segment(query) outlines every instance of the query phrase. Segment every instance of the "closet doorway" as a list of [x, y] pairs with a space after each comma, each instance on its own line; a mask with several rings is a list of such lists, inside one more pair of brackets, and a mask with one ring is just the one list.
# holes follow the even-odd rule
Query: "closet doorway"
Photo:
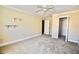
[[59, 29], [58, 38], [62, 38], [66, 41], [68, 41], [68, 32], [69, 28], [68, 24], [69, 26], [68, 21], [69, 23], [68, 17], [63, 17], [59, 18]]

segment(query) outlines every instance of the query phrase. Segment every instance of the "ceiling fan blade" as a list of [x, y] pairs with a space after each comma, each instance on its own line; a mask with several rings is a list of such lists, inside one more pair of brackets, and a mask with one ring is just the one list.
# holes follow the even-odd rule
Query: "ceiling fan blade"
[[41, 12], [43, 10], [41, 9], [39, 10], [35, 11], [37, 12]]
[[48, 5], [38, 5], [37, 7], [39, 8], [46, 9], [48, 8]]
[[56, 10], [55, 9], [51, 9], [51, 10], [48, 11], [52, 13], [56, 12]]
[[54, 11], [52, 12], [56, 12], [56, 10], [54, 8], [50, 10]]
[[47, 9], [54, 9], [54, 7], [50, 7]]
[[44, 8], [40, 5], [36, 6], [39, 8]]

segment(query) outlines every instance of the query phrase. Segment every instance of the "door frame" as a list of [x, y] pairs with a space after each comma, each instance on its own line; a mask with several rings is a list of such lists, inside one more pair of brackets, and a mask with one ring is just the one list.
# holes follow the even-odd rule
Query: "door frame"
[[[61, 16], [57, 19], [59, 20], [61, 18], [67, 17], [67, 24], [66, 35], [65, 41], [68, 41], [69, 31], [69, 16]], [[58, 34], [59, 32], [59, 25], [58, 27]]]

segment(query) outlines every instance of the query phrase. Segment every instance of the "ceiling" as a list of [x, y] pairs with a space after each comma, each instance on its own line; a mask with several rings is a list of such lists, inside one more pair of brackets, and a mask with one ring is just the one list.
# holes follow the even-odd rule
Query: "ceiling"
[[[39, 8], [37, 8], [37, 5], [8, 5], [11, 7], [19, 9], [25, 11], [34, 15], [43, 16], [45, 16], [41, 13], [36, 13], [37, 10], [39, 10]], [[79, 5], [52, 5], [54, 6], [54, 10], [51, 14], [64, 12], [68, 11], [77, 10], [79, 9]]]

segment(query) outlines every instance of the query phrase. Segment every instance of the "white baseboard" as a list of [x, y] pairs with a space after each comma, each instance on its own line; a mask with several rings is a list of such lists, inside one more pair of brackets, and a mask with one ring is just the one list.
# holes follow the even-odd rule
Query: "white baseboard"
[[0, 48], [1, 47], [12, 44], [25, 40], [38, 36], [42, 35], [40, 34], [42, 33], [38, 33], [33, 35], [32, 35], [24, 38], [12, 41], [11, 41], [4, 43], [0, 44]]
[[67, 40], [70, 42], [77, 43], [78, 45], [78, 42], [73, 40]]

